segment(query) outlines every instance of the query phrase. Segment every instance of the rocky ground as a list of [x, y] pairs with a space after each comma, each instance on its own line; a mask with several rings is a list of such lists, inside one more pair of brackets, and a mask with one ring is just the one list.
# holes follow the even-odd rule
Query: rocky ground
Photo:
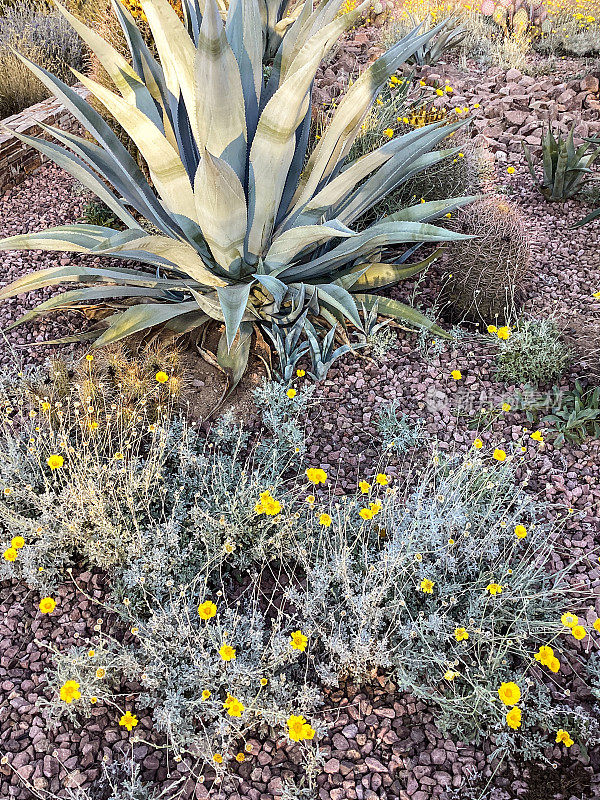
[[[588, 763], [581, 762], [579, 748], [551, 748], [547, 755], [556, 768], [492, 761], [489, 747], [464, 744], [442, 736], [435, 724], [435, 710], [400, 694], [383, 677], [367, 690], [346, 686], [330, 694], [324, 714], [332, 728], [323, 743], [325, 765], [317, 780], [320, 800], [395, 798], [417, 800], [488, 797], [497, 800], [583, 800], [600, 796], [600, 755], [592, 750]], [[48, 732], [39, 703], [45, 693], [45, 666], [51, 657], [49, 646], [65, 648], [91, 638], [105, 592], [105, 576], [83, 572], [77, 578], [90, 600], [70, 584], [61, 589], [60, 613], [40, 620], [34, 595], [21, 585], [3, 585], [0, 595], [0, 796], [27, 800], [97, 782], [101, 769], [124, 753], [141, 762], [143, 778], [160, 784], [168, 797], [208, 797], [208, 791], [189, 761], [172, 762], [158, 746], [149, 718], [142, 718], [137, 729], [149, 743], [130, 745], [128, 736], [100, 706], [76, 730], [69, 725]], [[582, 73], [579, 62], [564, 62], [555, 76], [537, 76], [483, 69], [472, 63], [466, 73], [449, 64], [422, 71], [424, 81], [433, 86], [448, 84], [454, 89], [435, 102], [470, 108], [475, 130], [495, 157], [494, 187], [516, 201], [524, 212], [533, 255], [523, 312], [526, 316], [592, 315], [600, 305], [591, 295], [600, 289], [599, 230], [597, 224], [572, 232], [571, 225], [590, 209], [582, 200], [549, 206], [532, 187], [518, 140], [523, 136], [535, 147], [548, 114], [560, 124], [578, 118], [581, 135], [600, 132], [597, 71]], [[399, 330], [396, 342], [382, 359], [347, 358], [332, 368], [326, 381], [317, 388], [309, 422], [313, 432], [309, 459], [337, 476], [340, 493], [370, 470], [378, 457], [374, 420], [379, 406], [394, 399], [411, 419], [423, 418], [442, 449], [467, 450], [478, 433], [487, 447], [504, 446], [523, 438], [524, 416], [510, 410], [476, 432], [468, 424], [482, 408], [498, 408], [514, 390], [495, 380], [495, 341], [471, 334], [437, 352], [424, 352], [416, 336]], [[600, 443], [596, 440], [555, 450], [549, 442], [541, 446], [525, 436], [527, 448], [519, 477], [528, 479], [530, 490], [565, 508], [574, 508], [565, 532], [564, 558], [587, 554], [596, 566], [582, 565], [581, 579], [600, 587], [600, 571], [597, 558], [600, 508]], [[0, 234], [9, 235], [72, 221], [81, 213], [82, 200], [72, 193], [72, 180], [50, 165], [0, 198]], [[214, 786], [210, 796], [267, 800], [280, 796], [286, 777], [299, 772], [299, 753], [285, 741], [252, 741], [253, 748], [229, 787]], [[1, 366], [40, 363], [51, 350], [35, 343], [77, 331], [82, 319], [61, 314], [8, 332], [0, 347]], [[353, 45], [344, 70], [331, 63], [321, 74], [319, 101], [326, 104], [356, 64], [369, 59], [376, 36], [367, 29]], [[2, 253], [3, 284], [34, 269], [92, 259], [64, 254]], [[417, 289], [424, 309], [434, 307], [445, 267], [442, 262]], [[22, 296], [1, 304], [0, 327], [33, 305], [34, 298]], [[585, 703], [576, 673], [568, 674], [558, 696], [570, 693]], [[415, 285], [395, 289], [392, 295], [406, 300]], [[404, 470], [404, 461], [390, 464], [391, 473]], [[456, 383], [449, 373], [459, 368], [464, 378]], [[577, 374], [573, 371], [563, 379], [569, 386]], [[52, 295], [51, 288], [39, 292], [37, 299]], [[588, 637], [584, 647], [598, 647]], [[600, 612], [599, 600], [589, 618]]]

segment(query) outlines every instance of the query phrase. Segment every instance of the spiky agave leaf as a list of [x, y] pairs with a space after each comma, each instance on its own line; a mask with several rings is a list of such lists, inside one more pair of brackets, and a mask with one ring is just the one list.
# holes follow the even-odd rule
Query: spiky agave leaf
[[[50, 249], [108, 256], [151, 266], [154, 272], [129, 268], [109, 269], [72, 265], [28, 275], [0, 291], [0, 298], [62, 282], [83, 285], [39, 306], [22, 318], [111, 299], [112, 313], [94, 345], [99, 346], [160, 324], [172, 332], [186, 331], [211, 319], [226, 323], [217, 356], [237, 381], [248, 355], [251, 325], [280, 330], [306, 324], [319, 316], [331, 325], [326, 344], [331, 354], [336, 324], [362, 326], [356, 301], [416, 325], [433, 325], [424, 316], [398, 303], [367, 294], [423, 270], [436, 254], [408, 264], [387, 251], [398, 244], [412, 244], [407, 256], [423, 243], [445, 242], [464, 237], [430, 222], [472, 198], [457, 198], [397, 213], [358, 233], [350, 226], [368, 209], [418, 171], [451, 153], [433, 148], [457, 127], [435, 124], [401, 136], [348, 165], [348, 152], [378, 91], [399, 65], [437, 34], [443, 24], [424, 34], [415, 29], [369, 67], [347, 92], [322, 139], [306, 161], [311, 113], [311, 89], [318, 65], [342, 32], [356, 20], [366, 3], [339, 17], [340, 0], [301, 3], [288, 14], [286, 4], [261, 0], [233, 0], [226, 15], [215, 0], [184, 0], [183, 24], [167, 0], [141, 0], [159, 59], [155, 59], [121, 0], [111, 0], [131, 52], [130, 62], [61, 6], [60, 11], [95, 52], [113, 82], [114, 91], [82, 75], [77, 76], [128, 133], [147, 164], [152, 186], [102, 117], [76, 91], [25, 58], [21, 58], [88, 131], [96, 142], [46, 126], [57, 143], [25, 138], [100, 196], [125, 226], [125, 231], [81, 225], [65, 226], [2, 240], [0, 249]], [[268, 83], [262, 80], [263, 62], [276, 55]], [[146, 220], [159, 232], [146, 233]]]

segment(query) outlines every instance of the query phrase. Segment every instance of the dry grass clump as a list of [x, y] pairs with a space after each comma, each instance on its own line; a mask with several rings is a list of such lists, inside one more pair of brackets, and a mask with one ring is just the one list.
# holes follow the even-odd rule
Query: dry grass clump
[[67, 83], [75, 82], [69, 67], [81, 70], [84, 63], [84, 52], [79, 38], [63, 17], [56, 11], [50, 11], [44, 3], [34, 0], [16, 5], [8, 5], [5, 0], [0, 0], [0, 119], [13, 115], [47, 98], [50, 93], [14, 53], [13, 49], [52, 72]]

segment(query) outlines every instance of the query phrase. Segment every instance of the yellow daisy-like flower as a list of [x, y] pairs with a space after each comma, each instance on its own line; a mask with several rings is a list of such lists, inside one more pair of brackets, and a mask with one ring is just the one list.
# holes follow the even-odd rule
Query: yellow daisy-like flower
[[238, 752], [235, 757], [236, 761], [239, 763], [240, 763], [244, 762], [246, 757], [244, 753], [242, 752]]
[[517, 707], [513, 707], [506, 715], [506, 719], [507, 725], [511, 728], [515, 730], [521, 726], [522, 714], [521, 709]]
[[308, 640], [307, 636], [303, 634], [300, 630], [298, 630], [291, 633], [290, 641], [290, 645], [292, 649], [304, 652], [306, 648]]
[[499, 448], [496, 448], [493, 453], [493, 458], [498, 461], [503, 463], [506, 459], [506, 453], [503, 449]]
[[260, 679], [260, 685], [264, 687], [265, 686], [268, 684], [268, 679], [264, 677]]
[[98, 679], [103, 679], [106, 675], [106, 669], [102, 667], [100, 667], [96, 670], [95, 674]]
[[217, 607], [214, 602], [207, 600], [198, 606], [198, 613], [201, 619], [207, 620], [215, 616], [217, 612]]
[[215, 753], [213, 756], [213, 761], [218, 764], [222, 764], [223, 762], [223, 756], [219, 753]]
[[389, 483], [389, 477], [384, 473], [380, 473], [376, 475], [376, 481], [379, 485], [383, 486], [387, 486]]
[[325, 527], [330, 527], [332, 523], [332, 519], [330, 515], [326, 513], [322, 513], [319, 517], [319, 524]]
[[598, 632], [600, 632], [600, 618], [599, 618], [594, 621], [593, 626], [594, 630], [595, 630]]
[[60, 697], [63, 702], [69, 704], [75, 700], [80, 699], [81, 695], [80, 690], [80, 684], [73, 680], [67, 680], [60, 689]]
[[308, 495], [305, 499], [305, 502], [309, 504], [310, 505], [314, 505], [314, 504], [316, 500], [315, 496], [311, 494], [312, 495]]
[[543, 443], [544, 441], [542, 433], [539, 430], [532, 433], [530, 438], [540, 443]]
[[163, 371], [158, 371], [155, 376], [156, 381], [161, 384], [166, 383], [169, 379], [169, 377], [167, 373]]
[[511, 335], [511, 331], [509, 326], [503, 326], [497, 329], [497, 337], [502, 340], [508, 340]]
[[561, 623], [566, 627], [571, 628], [578, 624], [579, 621], [578, 616], [569, 612], [565, 612], [561, 617]]
[[576, 625], [571, 628], [571, 633], [576, 640], [582, 640], [587, 634], [585, 628], [581, 625]]
[[290, 739], [297, 742], [305, 740], [312, 740], [315, 734], [315, 730], [310, 725], [302, 715], [292, 715], [287, 719], [288, 733]]
[[507, 168], [507, 173], [510, 174], [514, 174], [516, 170], [515, 169], [514, 167], [510, 166], [508, 167]]
[[455, 671], [449, 670], [443, 676], [445, 680], [449, 681], [453, 681], [460, 673]]
[[511, 406], [510, 404], [505, 402], [505, 403], [502, 404], [502, 408], [501, 406], [503, 412], [508, 412], [511, 410]]
[[245, 709], [243, 703], [236, 698], [229, 695], [223, 705], [229, 715], [233, 717], [241, 717]]
[[458, 370], [454, 370], [451, 372], [451, 376], [454, 380], [458, 380], [462, 379], [462, 375], [461, 371], [457, 369]]
[[61, 468], [64, 464], [64, 457], [58, 454], [54, 454], [49, 456], [46, 463], [50, 468], [51, 470], [55, 470]]
[[383, 131], [383, 135], [390, 139], [393, 138], [394, 134], [394, 133], [393, 129], [389, 128], [388, 128]]
[[291, 388], [287, 390], [286, 394], [289, 399], [294, 399], [297, 393], [295, 389]]
[[362, 494], [368, 494], [371, 488], [371, 484], [368, 482], [364, 480], [363, 480], [359, 482], [359, 488]]
[[494, 595], [501, 594], [503, 589], [502, 585], [495, 582], [491, 582], [486, 588], [490, 595]]
[[113, 457], [113, 459], [118, 461], [124, 459], [124, 454], [121, 452], [116, 452]]
[[574, 741], [566, 730], [560, 728], [557, 732], [555, 740], [556, 743], [563, 743], [567, 748], [573, 745]]
[[236, 650], [227, 644], [223, 644], [219, 650], [219, 654], [222, 660], [227, 662], [236, 659]]
[[264, 514], [268, 516], [277, 516], [281, 511], [282, 507], [280, 502], [271, 496], [270, 490], [261, 493], [259, 502], [255, 506], [255, 512], [259, 515]]
[[480, 438], [476, 438], [473, 443], [473, 447], [476, 449], [480, 449], [482, 448], [484, 443], [483, 442]]
[[435, 582], [428, 579], [423, 579], [420, 584], [420, 589], [425, 593], [429, 594], [433, 594], [433, 589]]
[[362, 519], [367, 520], [371, 520], [373, 517], [373, 513], [371, 509], [369, 508], [363, 508], [359, 510], [359, 515]]
[[457, 642], [469, 640], [469, 634], [467, 630], [463, 627], [457, 627], [454, 632], [454, 635]]
[[9, 546], [3, 553], [3, 557], [6, 561], [10, 562], [14, 562], [17, 558], [19, 552], [14, 548]]
[[538, 653], [534, 655], [535, 660], [542, 664], [544, 666], [549, 666], [552, 661], [555, 657], [554, 653], [553, 648], [547, 645], [539, 647]]
[[56, 602], [53, 598], [49, 597], [45, 597], [40, 600], [39, 607], [41, 613], [45, 614], [49, 614], [53, 612], [56, 606]]
[[526, 527], [520, 524], [515, 527], [515, 534], [517, 538], [522, 539], [526, 537], [527, 535], [527, 531]]
[[207, 689], [206, 689], [202, 691], [201, 698], [204, 701], [208, 700], [210, 698], [211, 694], [211, 692]]
[[521, 691], [518, 685], [513, 682], [503, 682], [498, 690], [498, 694], [501, 701], [508, 706], [513, 706], [517, 704], [521, 697]]
[[138, 724], [138, 720], [136, 716], [127, 711], [119, 720], [119, 725], [126, 728], [130, 732]]
[[488, 333], [494, 334], [492, 333], [497, 333], [498, 328], [494, 325], [488, 325], [487, 328]]
[[23, 548], [25, 544], [25, 539], [21, 536], [16, 536], [12, 538], [10, 546], [15, 549], [18, 550]]
[[308, 468], [305, 473], [307, 478], [312, 484], [317, 485], [321, 483], [325, 483], [327, 479], [327, 473], [323, 469], [319, 468]]

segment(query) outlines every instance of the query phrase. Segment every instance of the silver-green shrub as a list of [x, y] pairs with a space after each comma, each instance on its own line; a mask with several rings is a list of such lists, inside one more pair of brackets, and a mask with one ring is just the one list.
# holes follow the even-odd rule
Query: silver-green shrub
[[550, 319], [529, 320], [522, 323], [512, 331], [508, 339], [500, 341], [498, 357], [498, 378], [510, 384], [543, 384], [551, 382], [562, 375], [571, 360], [570, 351], [561, 339], [556, 323]]

